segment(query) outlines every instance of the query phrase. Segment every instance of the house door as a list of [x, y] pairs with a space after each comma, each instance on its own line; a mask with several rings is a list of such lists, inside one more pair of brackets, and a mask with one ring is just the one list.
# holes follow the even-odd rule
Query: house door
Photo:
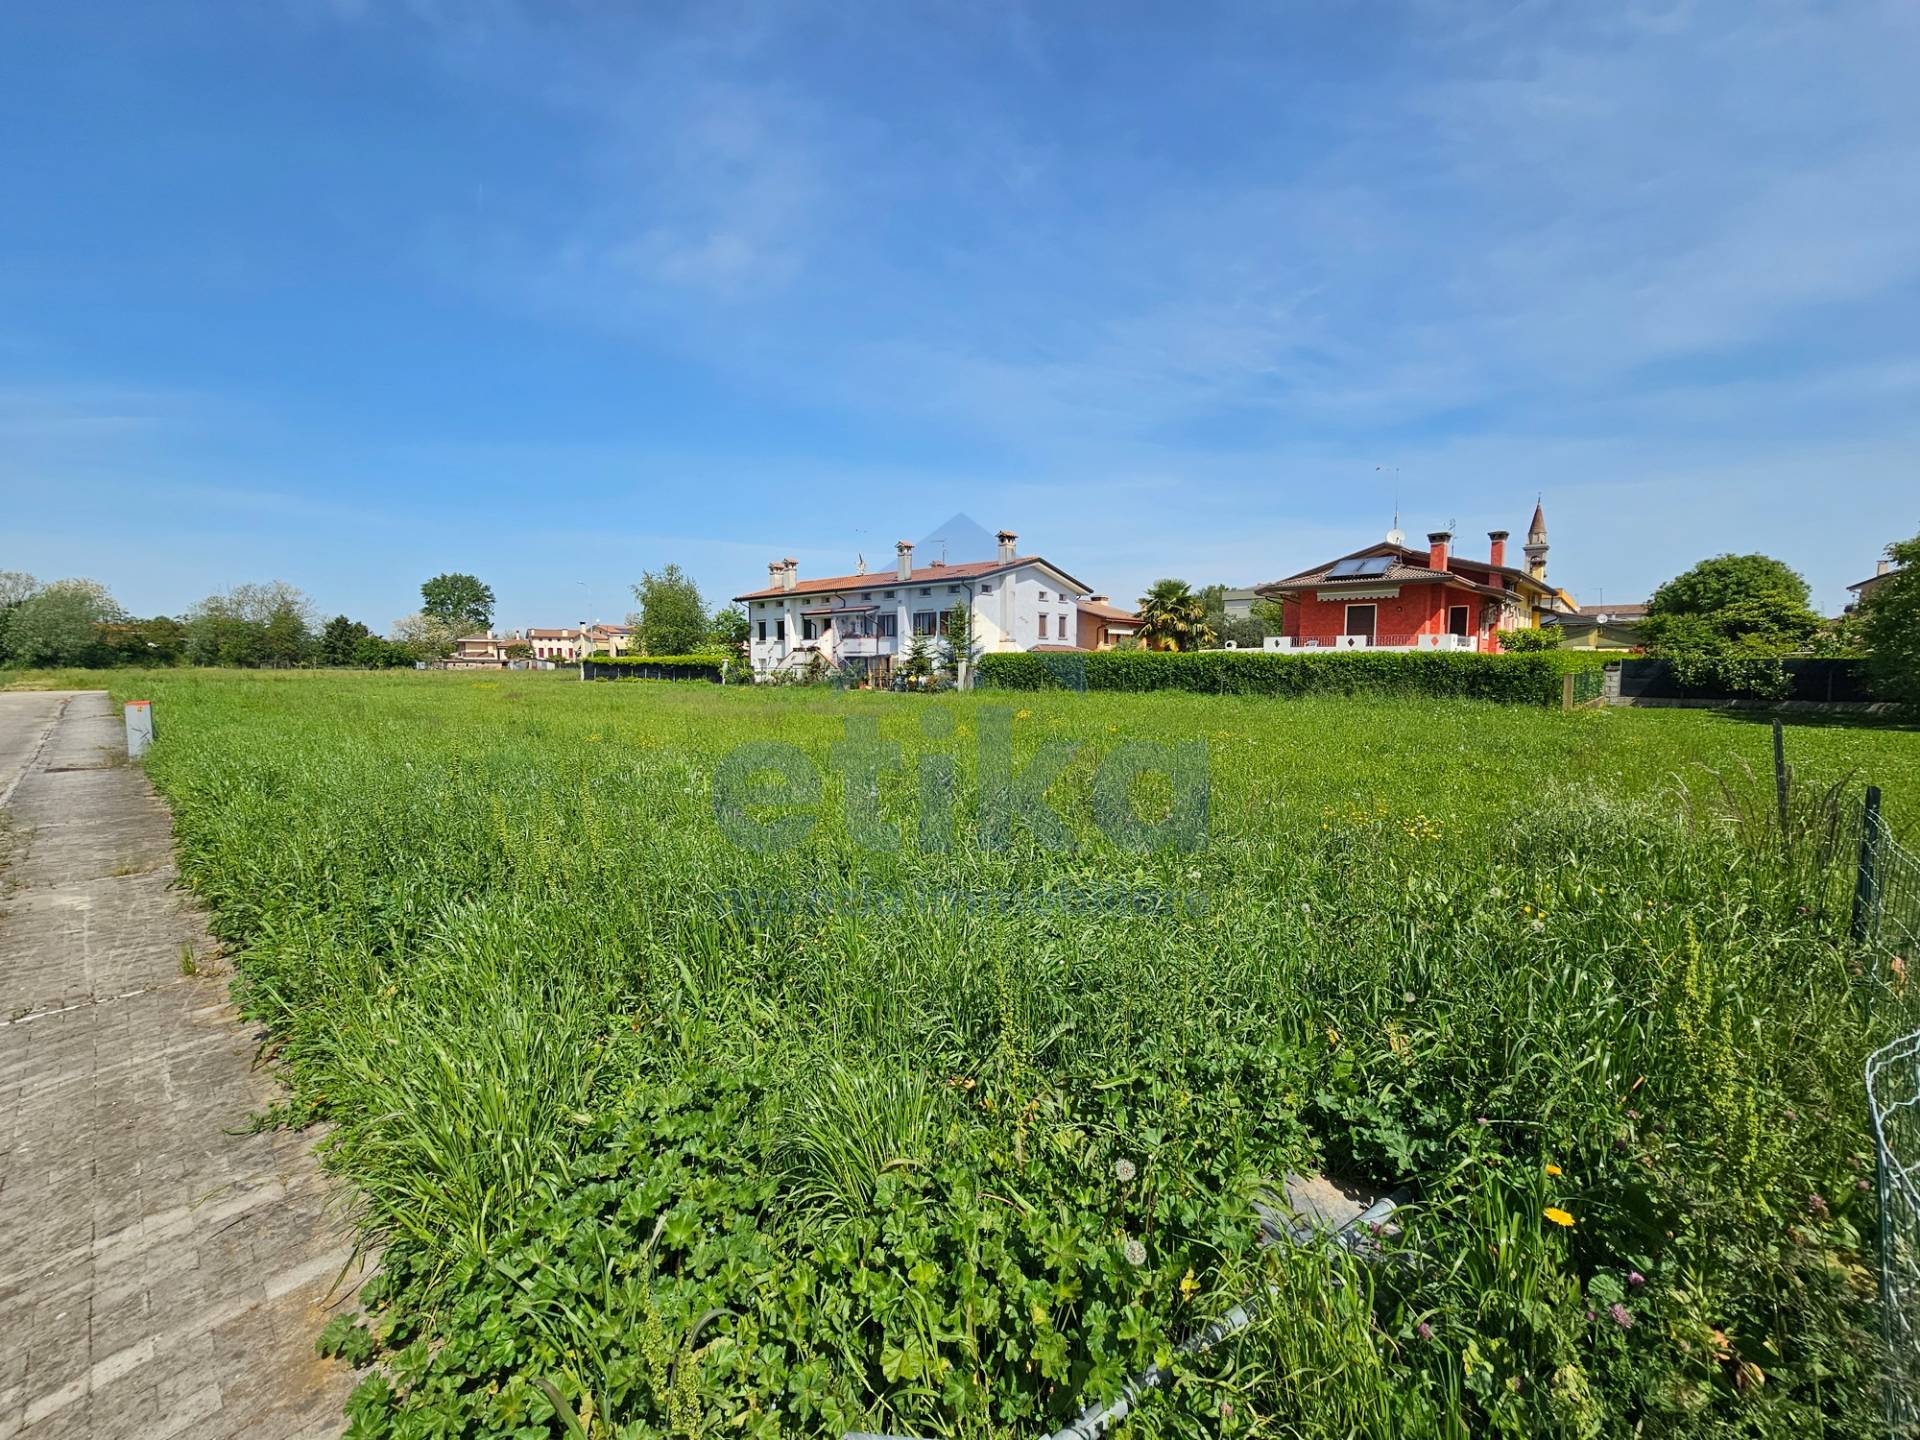
[[1372, 604], [1349, 604], [1346, 608], [1345, 633], [1350, 636], [1362, 636], [1366, 645], [1373, 645], [1376, 629], [1377, 606]]
[[1465, 605], [1455, 605], [1448, 608], [1448, 634], [1464, 637], [1470, 634], [1469, 623], [1469, 607]]

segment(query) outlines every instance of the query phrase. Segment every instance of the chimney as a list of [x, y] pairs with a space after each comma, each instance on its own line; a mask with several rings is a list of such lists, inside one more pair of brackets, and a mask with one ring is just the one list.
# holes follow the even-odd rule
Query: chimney
[[788, 556], [782, 561], [781, 588], [790, 591], [796, 588], [797, 582], [797, 559]]
[[1505, 567], [1506, 542], [1510, 532], [1503, 530], [1488, 532], [1490, 544], [1490, 561], [1494, 567]]
[[1449, 545], [1452, 537], [1449, 531], [1429, 532], [1428, 538], [1430, 547], [1429, 556], [1429, 568], [1438, 571], [1445, 571], [1448, 565]]
[[1109, 596], [1105, 595], [1095, 594], [1088, 597], [1088, 603], [1093, 604], [1105, 605], [1109, 603]]
[[1876, 563], [1876, 577], [1887, 574], [1892, 566], [1889, 560], [1882, 558]]
[[912, 561], [913, 544], [903, 540], [896, 543], [896, 578], [903, 583], [909, 579], [913, 568]]
[[1003, 564], [1011, 562], [1016, 556], [1017, 533], [1002, 529], [997, 534], [997, 562]]
[[777, 560], [768, 564], [768, 588], [781, 588], [783, 584], [783, 567], [781, 562]]

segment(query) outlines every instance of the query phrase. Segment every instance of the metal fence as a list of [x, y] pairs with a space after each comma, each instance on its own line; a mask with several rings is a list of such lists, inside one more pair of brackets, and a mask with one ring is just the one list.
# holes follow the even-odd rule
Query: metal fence
[[[1865, 1084], [1876, 1150], [1880, 1229], [1880, 1293], [1887, 1358], [1886, 1407], [1889, 1435], [1920, 1438], [1920, 1032], [1914, 1032], [1871, 1054], [1865, 1066]], [[1878, 788], [1869, 789], [1864, 807], [1852, 915], [1852, 938], [1879, 978], [1904, 983], [1907, 965], [1920, 958], [1920, 858], [1895, 839], [1880, 812]]]

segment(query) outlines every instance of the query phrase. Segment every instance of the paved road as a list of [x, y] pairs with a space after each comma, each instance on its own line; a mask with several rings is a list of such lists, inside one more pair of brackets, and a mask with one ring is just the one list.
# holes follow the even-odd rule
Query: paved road
[[[126, 765], [120, 719], [104, 693], [0, 693], [0, 1366], [0, 1437], [255, 1437], [260, 1440], [339, 1436], [351, 1372], [314, 1356], [312, 1340], [354, 1284], [334, 1285], [351, 1252], [306, 1140], [283, 1132], [243, 1133], [276, 1086], [251, 1064], [258, 1038], [234, 1015], [202, 919], [175, 883], [168, 814], [139, 769]], [[194, 955], [198, 974], [183, 975], [183, 954]]]

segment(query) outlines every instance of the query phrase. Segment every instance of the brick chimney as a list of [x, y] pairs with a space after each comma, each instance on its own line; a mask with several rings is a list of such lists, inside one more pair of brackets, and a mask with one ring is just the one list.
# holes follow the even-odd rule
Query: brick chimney
[[784, 572], [782, 562], [777, 560], [768, 564], [768, 588], [782, 588]]
[[1510, 532], [1503, 530], [1487, 532], [1490, 543], [1490, 561], [1494, 567], [1504, 567], [1506, 562], [1506, 544]]
[[909, 580], [913, 566], [912, 561], [913, 544], [903, 540], [896, 543], [896, 580], [903, 582]]
[[790, 591], [796, 588], [797, 582], [797, 559], [788, 556], [782, 561], [781, 584], [783, 589]]
[[1003, 564], [1011, 562], [1016, 556], [1017, 533], [1003, 529], [997, 533], [997, 562]]
[[1448, 568], [1449, 547], [1452, 536], [1450, 531], [1429, 532], [1428, 538], [1430, 547], [1429, 556], [1429, 568], [1438, 571], [1444, 571]]

